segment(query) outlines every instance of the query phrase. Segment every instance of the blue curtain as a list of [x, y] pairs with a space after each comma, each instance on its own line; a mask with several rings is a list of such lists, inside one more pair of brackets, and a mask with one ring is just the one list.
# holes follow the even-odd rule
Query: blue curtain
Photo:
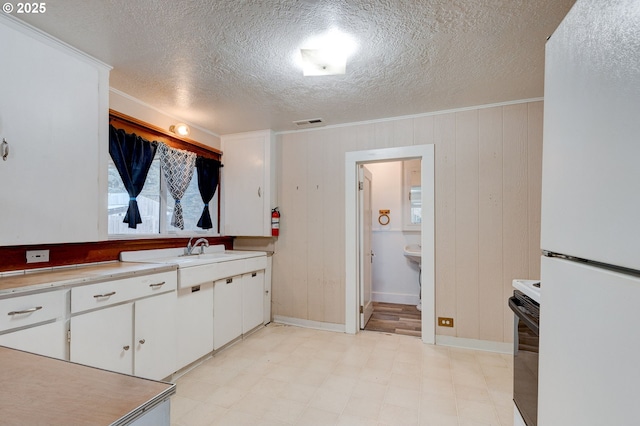
[[122, 223], [128, 223], [128, 227], [135, 229], [138, 224], [142, 222], [136, 198], [142, 190], [149, 170], [157, 149], [157, 142], [150, 142], [135, 134], [127, 134], [123, 129], [116, 129], [110, 124], [109, 152], [122, 179], [124, 185], [130, 197], [128, 209], [124, 219]]
[[209, 210], [209, 203], [213, 197], [219, 182], [219, 172], [222, 165], [220, 161], [199, 156], [196, 158], [196, 164], [199, 190], [204, 204], [203, 212], [197, 224], [197, 226], [203, 229], [211, 229], [213, 226]]

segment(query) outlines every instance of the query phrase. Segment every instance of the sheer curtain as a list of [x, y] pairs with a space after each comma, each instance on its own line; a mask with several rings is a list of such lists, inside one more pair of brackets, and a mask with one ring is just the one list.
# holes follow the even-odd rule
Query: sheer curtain
[[180, 229], [184, 229], [183, 209], [180, 202], [192, 179], [197, 155], [189, 151], [172, 148], [161, 142], [158, 148], [160, 155], [161, 166], [168, 185], [169, 192], [175, 201], [175, 205], [171, 221], [171, 225]]
[[114, 163], [121, 177], [130, 198], [127, 212], [124, 218], [123, 222], [128, 223], [128, 227], [135, 229], [142, 221], [137, 202], [137, 197], [142, 190], [151, 165], [157, 149], [157, 142], [150, 142], [135, 134], [127, 134], [123, 129], [116, 129], [110, 124], [109, 152]]

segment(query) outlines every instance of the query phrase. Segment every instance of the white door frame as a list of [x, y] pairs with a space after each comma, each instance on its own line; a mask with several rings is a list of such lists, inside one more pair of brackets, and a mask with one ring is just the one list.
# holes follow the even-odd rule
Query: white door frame
[[376, 162], [393, 161], [414, 158], [421, 158], [422, 213], [421, 236], [422, 258], [421, 285], [422, 315], [422, 339], [424, 343], [435, 344], [435, 227], [434, 184], [435, 168], [434, 145], [416, 145], [412, 146], [349, 152], [345, 154], [345, 295], [345, 332], [351, 334], [356, 334], [359, 330], [359, 294], [357, 206], [358, 164]]
[[[363, 164], [359, 164], [358, 167], [359, 176], [358, 180], [364, 184], [362, 190], [358, 190], [358, 253], [359, 269], [360, 273], [358, 281], [359, 285], [359, 304], [362, 310], [360, 314], [359, 324], [359, 328], [363, 329], [373, 313], [372, 288], [372, 227], [371, 196], [372, 174], [368, 168]], [[368, 241], [368, 247], [364, 242]]]

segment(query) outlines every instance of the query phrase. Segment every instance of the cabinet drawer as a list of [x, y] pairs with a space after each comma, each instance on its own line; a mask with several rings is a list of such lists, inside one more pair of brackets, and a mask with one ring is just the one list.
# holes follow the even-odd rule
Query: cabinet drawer
[[63, 318], [67, 307], [66, 298], [67, 290], [59, 290], [23, 296], [14, 297], [0, 300], [0, 331], [8, 330], [54, 319]]
[[175, 291], [177, 286], [177, 277], [175, 271], [164, 273], [138, 276], [95, 284], [83, 286], [75, 287], [71, 289], [71, 314], [88, 310], [107, 306], [173, 290]]
[[265, 269], [267, 265], [267, 256], [258, 256], [256, 257], [222, 262], [218, 262], [205, 265], [178, 269], [178, 280], [180, 288], [190, 287], [194, 285], [214, 281], [225, 278]]

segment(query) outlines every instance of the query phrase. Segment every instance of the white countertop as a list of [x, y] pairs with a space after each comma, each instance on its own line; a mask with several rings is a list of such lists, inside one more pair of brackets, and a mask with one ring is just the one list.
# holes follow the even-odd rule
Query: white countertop
[[193, 249], [198, 254], [184, 255], [184, 248], [157, 249], [151, 250], [127, 251], [120, 253], [120, 260], [124, 262], [153, 263], [160, 264], [170, 264], [177, 265], [178, 268], [183, 268], [208, 264], [224, 262], [262, 256], [266, 256], [267, 252], [258, 251], [225, 250], [223, 245], [217, 245], [215, 246], [203, 247], [203, 253], [199, 254], [200, 247]]
[[178, 269], [176, 264], [127, 263], [125, 262], [113, 261], [104, 263], [55, 268], [35, 271], [24, 271], [17, 273], [3, 274], [0, 278], [0, 298], [59, 288], [90, 284], [109, 280], [125, 278], [141, 274], [145, 275], [158, 272], [164, 272]]

